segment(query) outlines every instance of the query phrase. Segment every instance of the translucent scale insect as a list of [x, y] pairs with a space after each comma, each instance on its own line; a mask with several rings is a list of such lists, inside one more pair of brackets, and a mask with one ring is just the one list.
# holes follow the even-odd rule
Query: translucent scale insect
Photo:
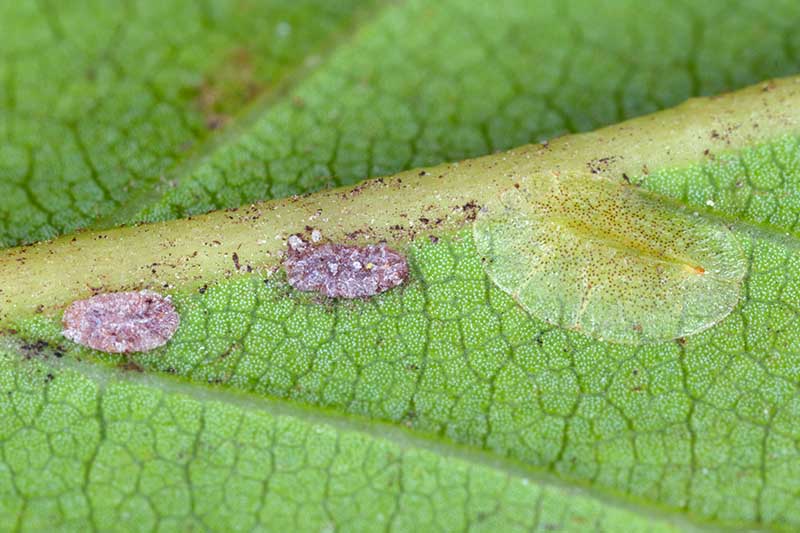
[[725, 318], [738, 302], [747, 262], [735, 235], [724, 224], [688, 211], [629, 185], [594, 176], [562, 176], [538, 176], [502, 194], [500, 205], [480, 213], [473, 228], [476, 245], [490, 280], [515, 298], [531, 315], [550, 323], [616, 343], [633, 344], [663, 341], [698, 333]]

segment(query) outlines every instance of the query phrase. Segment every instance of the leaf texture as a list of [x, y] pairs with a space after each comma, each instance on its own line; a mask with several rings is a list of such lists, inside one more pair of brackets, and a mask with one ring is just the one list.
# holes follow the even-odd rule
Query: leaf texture
[[[59, 299], [31, 310], [41, 293], [27, 294], [22, 273], [15, 276], [23, 291], [2, 290], [11, 333], [5, 355], [7, 436], [2, 449], [8, 484], [5, 497], [25, 528], [44, 517], [27, 511], [51, 503], [58, 485], [31, 482], [51, 476], [73, 480], [86, 510], [80, 518], [103, 530], [118, 522], [121, 513], [144, 517], [141, 523], [170, 529], [194, 522], [213, 529], [225, 524], [279, 529], [271, 507], [298, 508], [285, 523], [301, 529], [369, 530], [381, 519], [388, 530], [511, 528], [599, 529], [640, 528], [758, 528], [792, 530], [798, 526], [800, 435], [798, 431], [797, 317], [800, 257], [793, 225], [800, 156], [797, 79], [788, 79], [541, 146], [426, 170], [302, 200], [285, 200], [236, 213], [224, 212], [165, 225], [118, 229], [6, 252], [2, 274], [9, 281], [22, 264], [31, 273], [75, 245], [89, 265], [93, 247], [107, 256], [116, 245], [131, 252], [129, 261], [108, 260], [124, 279], [135, 280], [134, 258], [150, 269], [150, 242], [172, 261], [184, 263], [182, 237], [206, 227], [202, 248], [239, 250], [239, 272], [220, 270], [210, 258], [186, 268], [206, 283], [183, 281], [171, 294], [182, 319], [178, 332], [164, 348], [129, 357], [101, 354], [69, 343], [61, 336]], [[392, 204], [403, 217], [416, 198], [394, 186], [417, 175], [416, 188], [448, 183], [455, 189], [484, 191], [486, 202], [516, 179], [502, 168], [525, 173], [537, 168], [598, 168], [597, 153], [614, 155], [599, 172], [653, 191], [662, 200], [727, 224], [742, 250], [746, 270], [740, 302], [726, 318], [701, 333], [667, 342], [632, 345], [608, 343], [534, 319], [487, 278], [469, 230], [470, 208], [452, 222], [395, 237], [410, 262], [410, 282], [371, 299], [340, 302], [293, 291], [272, 266], [281, 258], [266, 252], [261, 260], [247, 251], [263, 239], [262, 223], [291, 234], [295, 209], [324, 223], [332, 202], [357, 229], [357, 207], [383, 213], [386, 235], [394, 233]], [[292, 480], [304, 488], [273, 486], [268, 477], [284, 455], [276, 428], [285, 422], [299, 432]], [[68, 298], [74, 283], [92, 286], [110, 271], [81, 269], [50, 272], [60, 298]], [[55, 399], [59, 383], [83, 389], [97, 409], [69, 407], [69, 419]], [[648, 156], [641, 147], [680, 139], [707, 139], [714, 152], [692, 143]], [[74, 419], [78, 430], [61, 449], [62, 432], [42, 429]], [[240, 441], [254, 409], [265, 437]], [[492, 485], [495, 505], [471, 495], [472, 483]], [[536, 510], [553, 490], [553, 524]], [[47, 514], [51, 526], [67, 524], [66, 509]], [[438, 471], [418, 505], [416, 484]], [[723, 141], [715, 137], [716, 128], [735, 123], [740, 126]], [[195, 414], [181, 426], [173, 400]], [[168, 511], [153, 491], [165, 491], [177, 498]], [[347, 490], [329, 477], [338, 471], [354, 479]], [[460, 491], [467, 503], [459, 507], [447, 502], [454, 492]], [[775, 213], [751, 211], [756, 196]], [[351, 515], [337, 509], [337, 497], [346, 498]], [[305, 438], [309, 431], [323, 431], [330, 440]], [[498, 177], [487, 189], [486, 170], [494, 168]], [[452, 475], [468, 484], [450, 491]], [[162, 417], [171, 434], [159, 440]], [[647, 172], [626, 174], [648, 161]], [[222, 477], [233, 484], [229, 491], [218, 486]], [[216, 433], [230, 434], [227, 448]], [[252, 462], [238, 465], [240, 452]], [[505, 512], [512, 503], [526, 510]]]
[[[676, 103], [691, 95], [713, 93], [797, 69], [797, 4], [583, 2], [505, 3], [489, 6], [451, 0], [444, 3], [131, 3], [124, 6], [8, 3], [0, 20], [16, 22], [0, 50], [0, 129], [8, 140], [0, 149], [0, 236], [5, 244], [33, 241], [84, 227], [142, 220], [171, 222], [89, 231], [0, 253], [0, 530], [498, 531], [559, 530], [575, 531], [794, 530], [800, 528], [800, 370], [799, 359], [800, 80], [775, 80], [603, 129], [462, 162], [421, 169], [300, 198], [288, 196], [381, 174], [494, 151], [572, 131], [587, 130]], [[728, 227], [745, 257], [740, 299], [730, 315], [698, 334], [658, 343], [624, 345], [606, 342], [536, 320], [486, 276], [469, 224], [520, 177], [572, 171], [631, 184], [674, 208]], [[288, 234], [312, 231], [349, 243], [388, 241], [410, 261], [410, 282], [374, 298], [343, 302], [293, 291], [279, 267]], [[128, 357], [91, 351], [64, 339], [59, 321], [67, 303], [92, 293], [145, 288], [170, 294], [182, 323], [166, 347]], [[194, 213], [284, 196], [276, 200], [194, 217]]]
[[795, 71], [800, 53], [796, 24], [800, 11], [796, 2], [656, 2], [579, 0], [528, 2], [521, 0], [484, 5], [469, 1], [381, 3], [303, 1], [297, 2], [254, 3], [235, 1], [183, 2], [131, 2], [122, 10], [103, 2], [5, 3], [0, 19], [9, 29], [0, 33], [0, 133], [4, 139], [0, 163], [0, 241], [6, 245], [35, 241], [89, 225], [104, 226], [136, 220], [159, 220], [355, 182], [367, 177], [483, 154], [576, 131], [585, 131], [678, 103], [691, 95], [713, 94]]

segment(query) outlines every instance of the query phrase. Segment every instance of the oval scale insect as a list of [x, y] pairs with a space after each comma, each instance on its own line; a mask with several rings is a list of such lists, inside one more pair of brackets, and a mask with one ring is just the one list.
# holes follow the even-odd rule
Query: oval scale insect
[[178, 328], [180, 318], [170, 298], [149, 290], [132, 292], [121, 292], [100, 294], [87, 299], [74, 301], [65, 311], [62, 320], [63, 336], [77, 343], [98, 350], [110, 353], [124, 353], [149, 351], [166, 344]]
[[669, 340], [690, 335], [706, 329], [726, 317], [737, 304], [746, 268], [745, 256], [733, 233], [724, 225], [658, 199], [634, 187], [595, 176], [537, 176], [534, 180], [504, 193], [498, 207], [480, 213], [473, 228], [476, 245], [490, 279], [500, 288], [514, 297], [525, 310], [541, 320], [604, 340], [626, 344], [637, 344]]
[[[307, 242], [297, 235], [291, 235], [288, 240], [287, 256], [283, 263], [289, 284], [297, 290], [306, 291], [315, 291], [332, 298], [343, 298], [348, 299], [369, 297], [398, 286], [407, 280], [409, 271], [406, 259], [398, 252], [381, 243], [376, 245], [358, 246], [327, 243], [316, 245]], [[321, 240], [318, 236], [312, 234], [312, 241]]]

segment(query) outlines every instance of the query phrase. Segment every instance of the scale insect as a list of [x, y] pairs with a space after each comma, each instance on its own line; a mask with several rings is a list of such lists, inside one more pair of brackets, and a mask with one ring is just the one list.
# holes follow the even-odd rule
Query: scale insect
[[74, 301], [65, 311], [62, 319], [63, 335], [74, 342], [93, 349], [109, 353], [145, 352], [166, 344], [176, 331], [180, 322], [179, 316], [169, 297], [149, 290], [131, 292], [121, 292], [100, 294], [86, 299]]
[[[328, 297], [349, 299], [369, 297], [384, 292], [405, 282], [408, 278], [409, 270], [405, 256], [381, 243], [376, 245], [359, 246], [328, 243], [317, 245], [305, 241], [297, 235], [291, 235], [288, 240], [288, 252], [283, 264], [290, 285], [299, 291], [315, 291]], [[312, 235], [312, 242], [320, 240], [318, 235]]]
[[480, 214], [473, 228], [476, 245], [489, 278], [518, 302], [528, 313], [546, 322], [610, 342], [635, 345], [676, 339], [703, 331], [725, 318], [739, 302], [741, 286], [746, 270], [746, 257], [734, 234], [722, 223], [688, 212], [633, 187], [594, 176], [537, 176], [523, 187], [511, 189], [502, 195], [499, 204]]

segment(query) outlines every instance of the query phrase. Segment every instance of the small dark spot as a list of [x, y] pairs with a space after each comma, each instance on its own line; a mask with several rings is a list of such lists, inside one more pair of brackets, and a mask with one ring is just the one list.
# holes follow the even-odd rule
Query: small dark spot
[[123, 364], [119, 367], [124, 371], [137, 372], [142, 373], [144, 370], [139, 364], [132, 360], [128, 360]]
[[362, 229], [358, 229], [345, 235], [346, 238], [350, 240], [355, 240], [359, 238], [363, 235], [364, 236], [368, 235], [367, 231]]
[[205, 294], [208, 288], [207, 284], [205, 284], [197, 290], [201, 294]]
[[429, 235], [429, 241], [434, 244], [436, 244], [439, 242], [439, 238], [437, 236], [433, 235]]
[[367, 188], [370, 184], [370, 182], [366, 182], [352, 188], [352, 189], [341, 194], [341, 197], [346, 199], [349, 197], [353, 197], [361, 194], [361, 192]]
[[25, 359], [31, 359], [43, 355], [43, 352], [50, 346], [47, 342], [43, 340], [39, 340], [34, 342], [29, 343], [25, 343], [20, 346], [20, 350], [22, 354]]
[[588, 168], [592, 174], [599, 174], [604, 172], [608, 170], [613, 162], [614, 162], [619, 158], [616, 156], [609, 156], [595, 159], [587, 163]]
[[471, 222], [475, 220], [480, 210], [480, 205], [476, 201], [472, 200], [473, 201], [468, 202], [461, 206], [461, 210], [466, 214], [466, 219]]
[[49, 383], [50, 382], [52, 382], [55, 378], [53, 374], [52, 373], [48, 373], [46, 376], [46, 377], [45, 381]]
[[631, 181], [629, 177], [626, 173], [623, 173], [622, 176], [623, 179], [626, 183], [631, 184]]
[[240, 348], [240, 344], [237, 342], [233, 343], [227, 347], [225, 351], [219, 355], [218, 360], [223, 360], [227, 358], [231, 353]]
[[235, 251], [232, 255], [232, 259], [236, 270], [240, 270], [239, 256], [238, 255]]

